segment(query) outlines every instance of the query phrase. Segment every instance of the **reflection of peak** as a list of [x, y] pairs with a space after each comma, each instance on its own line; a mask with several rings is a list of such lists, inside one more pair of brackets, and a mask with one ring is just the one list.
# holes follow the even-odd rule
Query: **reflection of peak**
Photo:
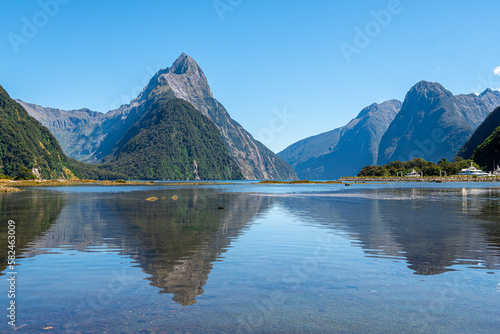
[[[173, 300], [184, 306], [196, 304], [195, 298], [203, 293], [203, 287], [206, 283], [214, 261], [218, 260], [221, 254], [227, 250], [231, 240], [238, 236], [252, 218], [268, 206], [269, 198], [252, 197], [245, 194], [227, 194], [219, 195], [212, 191], [194, 190], [178, 193], [178, 202], [168, 201], [159, 206], [157, 211], [149, 211], [150, 207], [142, 201], [134, 204], [121, 202], [115, 208], [115, 212], [125, 223], [136, 230], [134, 237], [139, 241], [137, 245], [131, 244], [130, 249], [135, 247], [136, 251], [129, 253], [132, 257], [149, 277], [152, 286], [159, 288], [161, 293], [173, 294]], [[224, 206], [226, 210], [217, 210], [217, 206]], [[183, 206], [177, 205], [183, 202]]]
[[[48, 249], [64, 248], [85, 252], [97, 246], [103, 249], [120, 249], [122, 254], [130, 257], [135, 265], [147, 274], [151, 285], [159, 289], [160, 293], [174, 294], [172, 300], [184, 306], [196, 303], [196, 297], [202, 294], [213, 265], [230, 246], [231, 241], [236, 238], [253, 218], [268, 207], [271, 199], [267, 197], [258, 197], [245, 194], [220, 194], [211, 190], [195, 189], [175, 190], [179, 200], [169, 200], [173, 193], [166, 191], [163, 195], [155, 191], [147, 192], [135, 191], [131, 193], [88, 195], [88, 193], [72, 194], [66, 202], [61, 196], [42, 205], [52, 210], [46, 211], [26, 211], [27, 217], [33, 219], [18, 219], [29, 222], [43, 222], [55, 220], [55, 216], [59, 215], [57, 222], [44, 234], [36, 237], [29, 249], [22, 254], [27, 257], [36, 256], [43, 253]], [[150, 202], [143, 200], [152, 196], [163, 197], [167, 199]], [[35, 214], [43, 213], [43, 217], [30, 217]], [[32, 230], [37, 233], [41, 232], [35, 225]], [[33, 197], [33, 201], [38, 200], [37, 192]], [[39, 204], [49, 196], [42, 196]], [[218, 210], [217, 206], [223, 206], [226, 210]]]
[[186, 259], [179, 260], [181, 263], [176, 264], [173, 268], [173, 270], [164, 276], [160, 274], [156, 274], [150, 278], [152, 285], [162, 289], [160, 293], [169, 293], [174, 295], [172, 300], [184, 306], [191, 305], [196, 303], [195, 297], [199, 296], [204, 292], [202, 288], [206, 283], [208, 275], [212, 268], [211, 261], [215, 261], [209, 249], [203, 249], [198, 251], [192, 256]]

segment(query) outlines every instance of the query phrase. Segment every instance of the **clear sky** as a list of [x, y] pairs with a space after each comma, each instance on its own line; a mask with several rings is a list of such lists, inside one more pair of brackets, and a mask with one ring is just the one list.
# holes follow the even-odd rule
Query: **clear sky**
[[406, 0], [338, 1], [175, 0], [148, 1], [104, 0], [3, 0], [0, 4], [0, 83], [12, 97], [44, 106], [65, 109], [87, 108], [105, 112], [131, 100], [158, 69], [168, 67], [183, 51], [194, 58], [205, 72], [215, 97], [224, 105], [234, 119], [276, 153], [298, 140], [344, 125], [369, 104], [395, 98], [402, 100], [410, 87], [421, 80], [438, 82], [455, 94], [480, 92], [488, 87], [500, 89], [500, 69], [494, 74], [494, 69], [500, 66], [500, 44], [498, 40], [498, 19], [500, 4], [498, 0], [475, 2], [459, 0], [451, 1]]

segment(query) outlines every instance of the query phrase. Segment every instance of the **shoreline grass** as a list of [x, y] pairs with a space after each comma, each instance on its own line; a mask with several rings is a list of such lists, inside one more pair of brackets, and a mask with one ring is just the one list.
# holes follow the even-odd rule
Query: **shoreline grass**
[[[167, 181], [146, 181], [110, 180], [88, 180], [84, 179], [80, 180], [22, 180], [0, 179], [0, 192], [10, 192], [17, 187], [50, 187], [73, 186], [170, 186], [185, 186], [208, 185], [233, 185], [238, 183], [229, 181], [225, 182], [203, 181], [192, 182], [180, 181], [171, 182]], [[500, 176], [488, 177], [456, 176], [448, 176], [444, 177], [343, 177], [338, 180], [321, 181], [309, 180], [265, 180], [248, 183], [250, 185], [299, 185], [304, 184], [317, 185], [340, 184], [345, 184], [373, 182], [378, 184], [392, 182], [432, 182], [436, 183], [447, 182], [496, 182], [500, 181]]]

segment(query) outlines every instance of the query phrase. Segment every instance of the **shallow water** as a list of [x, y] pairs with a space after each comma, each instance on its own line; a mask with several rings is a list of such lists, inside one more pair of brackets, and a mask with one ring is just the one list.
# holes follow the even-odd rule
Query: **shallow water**
[[[127, 187], [98, 187], [94, 186], [35, 189], [0, 196], [0, 214], [2, 225], [0, 236], [1, 262], [0, 303], [5, 311], [8, 306], [7, 225], [9, 219], [16, 221], [17, 260], [16, 271], [16, 325], [19, 332], [87, 333], [260, 332], [390, 332], [495, 333], [500, 327], [500, 191], [495, 184], [359, 184], [348, 187], [341, 185], [241, 185]], [[4, 314], [0, 331], [11, 331]], [[152, 202], [144, 200], [152, 196], [160, 198]]]

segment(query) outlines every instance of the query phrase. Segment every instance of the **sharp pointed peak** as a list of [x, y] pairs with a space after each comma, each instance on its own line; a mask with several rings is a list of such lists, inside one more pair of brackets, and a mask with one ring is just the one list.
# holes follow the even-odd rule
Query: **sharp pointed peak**
[[482, 92], [482, 93], [477, 96], [480, 97], [480, 98], [488, 94], [494, 94], [494, 92], [491, 88], [487, 88], [487, 89]]
[[169, 70], [170, 73], [181, 74], [187, 73], [190, 72], [200, 72], [201, 70], [199, 66], [193, 58], [188, 55], [184, 53], [182, 53], [175, 61]]

